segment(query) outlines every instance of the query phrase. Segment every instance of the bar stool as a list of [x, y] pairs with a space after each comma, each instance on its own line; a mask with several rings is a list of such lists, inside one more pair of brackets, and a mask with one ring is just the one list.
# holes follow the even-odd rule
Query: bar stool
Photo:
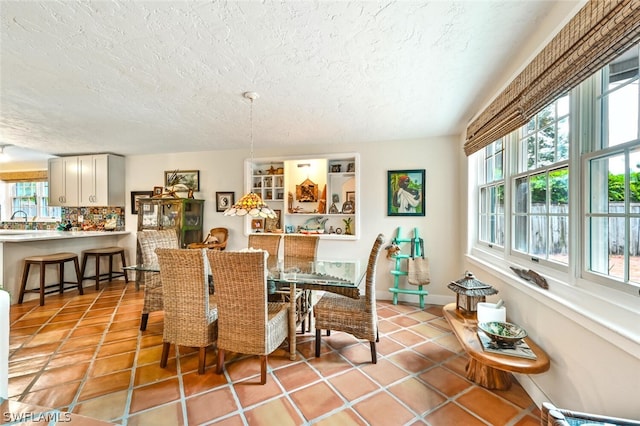
[[[120, 247], [107, 247], [105, 248], [100, 248], [85, 250], [82, 253], [82, 265], [81, 274], [82, 280], [95, 279], [97, 291], [99, 288], [99, 282], [103, 280], [107, 280], [111, 281], [115, 278], [124, 276], [126, 284], [129, 282], [127, 272], [124, 268], [121, 272], [113, 272], [113, 257], [116, 255], [120, 255], [121, 261], [121, 266], [125, 268], [126, 264], [124, 249]], [[85, 274], [87, 261], [90, 256], [95, 256], [95, 275], [85, 277]], [[100, 258], [103, 256], [108, 256], [109, 260], [109, 268], [108, 272], [100, 273]]]
[[[78, 256], [74, 253], [66, 252], [62, 252], [48, 255], [32, 256], [24, 258], [24, 264], [23, 273], [19, 295], [18, 304], [22, 304], [25, 292], [37, 292], [40, 296], [40, 306], [44, 306], [44, 295], [56, 292], [63, 293], [65, 289], [64, 284], [75, 284], [79, 290], [79, 294], [82, 295], [83, 291], [81, 276], [79, 267]], [[40, 266], [40, 285], [39, 289], [26, 289], [30, 267], [35, 264]], [[59, 283], [55, 284], [45, 285], [45, 277], [46, 265], [57, 264], [59, 275]], [[74, 261], [77, 282], [64, 281], [64, 264], [71, 261]], [[58, 287], [57, 289], [46, 291], [47, 288]], [[66, 289], [71, 289], [71, 286]]]

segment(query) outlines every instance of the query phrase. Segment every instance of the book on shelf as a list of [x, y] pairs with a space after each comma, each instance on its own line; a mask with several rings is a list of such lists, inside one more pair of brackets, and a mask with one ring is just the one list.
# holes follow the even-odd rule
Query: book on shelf
[[478, 330], [477, 334], [485, 351], [504, 355], [532, 359], [537, 359], [537, 357], [526, 342], [522, 340], [512, 345], [502, 345], [494, 343], [482, 330]]

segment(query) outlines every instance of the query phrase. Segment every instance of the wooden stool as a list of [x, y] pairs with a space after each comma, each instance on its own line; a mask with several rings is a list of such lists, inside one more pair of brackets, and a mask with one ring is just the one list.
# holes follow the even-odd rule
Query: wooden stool
[[[120, 272], [113, 272], [113, 257], [119, 254], [121, 259], [121, 266], [125, 268], [126, 264], [124, 249], [120, 247], [108, 247], [106, 248], [100, 248], [85, 250], [81, 253], [83, 257], [82, 262], [81, 276], [83, 281], [89, 279], [95, 279], [97, 291], [99, 288], [99, 282], [103, 280], [107, 280], [111, 281], [115, 278], [124, 276], [126, 284], [129, 282], [127, 272], [125, 269]], [[90, 256], [95, 256], [95, 275], [85, 277], [85, 274], [87, 261]], [[108, 272], [100, 274], [100, 258], [103, 256], [109, 256], [109, 268]]]
[[[22, 304], [25, 292], [39, 292], [40, 296], [40, 306], [44, 306], [44, 295], [56, 292], [63, 293], [65, 289], [64, 284], [76, 284], [80, 295], [83, 295], [83, 290], [81, 276], [79, 266], [78, 257], [75, 253], [65, 252], [47, 255], [37, 256], [29, 256], [24, 259], [24, 266], [18, 302], [18, 304]], [[40, 265], [40, 288], [27, 290], [26, 286], [28, 279], [29, 269], [32, 264], [36, 264]], [[57, 264], [59, 273], [59, 283], [55, 284], [45, 285], [45, 277], [46, 265]], [[69, 261], [73, 261], [75, 266], [77, 281], [75, 282], [64, 281], [64, 264]], [[58, 287], [57, 289], [46, 291], [46, 288]]]

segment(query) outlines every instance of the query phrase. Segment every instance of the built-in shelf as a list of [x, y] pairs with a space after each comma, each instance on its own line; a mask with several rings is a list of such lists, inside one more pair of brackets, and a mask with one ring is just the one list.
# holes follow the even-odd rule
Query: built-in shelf
[[[359, 190], [358, 185], [359, 155], [355, 153], [307, 157], [261, 158], [246, 162], [246, 190], [260, 194], [263, 199], [279, 216], [276, 221], [267, 219], [260, 230], [277, 230], [288, 233], [301, 233], [322, 230], [318, 235], [322, 238], [342, 240], [354, 240], [359, 238]], [[245, 233], [254, 233], [256, 228], [252, 226], [253, 218], [245, 218]]]

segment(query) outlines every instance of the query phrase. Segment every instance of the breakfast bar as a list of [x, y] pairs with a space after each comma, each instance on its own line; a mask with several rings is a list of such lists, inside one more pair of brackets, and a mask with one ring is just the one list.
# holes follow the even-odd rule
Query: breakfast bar
[[537, 358], [531, 359], [488, 352], [484, 350], [477, 333], [477, 319], [475, 314], [464, 314], [456, 308], [456, 303], [451, 303], [443, 307], [443, 314], [462, 347], [469, 356], [469, 361], [466, 368], [467, 378], [475, 383], [488, 389], [507, 390], [511, 385], [511, 377], [509, 372], [514, 372], [528, 374], [535, 374], [547, 371], [550, 366], [550, 360], [546, 353], [529, 337], [523, 338]]
[[[11, 294], [11, 304], [17, 304], [24, 258], [30, 256], [39, 256], [59, 252], [68, 252], [75, 253], [80, 257], [83, 250], [114, 246], [126, 247], [125, 242], [131, 232], [124, 231], [35, 231], [17, 230], [0, 230], [0, 285]], [[30, 287], [36, 287], [39, 279], [39, 273], [35, 268], [29, 276]], [[69, 268], [64, 272], [72, 279], [73, 268]], [[88, 273], [92, 273], [93, 264], [87, 265]], [[37, 295], [29, 294], [26, 299], [38, 297]], [[51, 281], [55, 280], [55, 274], [51, 274]]]

